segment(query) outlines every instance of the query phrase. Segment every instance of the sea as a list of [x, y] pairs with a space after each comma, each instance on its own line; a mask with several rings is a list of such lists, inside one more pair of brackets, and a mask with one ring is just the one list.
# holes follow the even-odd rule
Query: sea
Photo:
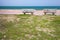
[[60, 9], [60, 6], [0, 6], [0, 9], [34, 9], [38, 10], [47, 9]]

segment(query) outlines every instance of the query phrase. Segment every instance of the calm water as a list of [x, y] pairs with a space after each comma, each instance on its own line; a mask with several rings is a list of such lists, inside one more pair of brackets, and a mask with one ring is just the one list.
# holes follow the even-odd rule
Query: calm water
[[60, 6], [0, 6], [0, 9], [34, 9], [38, 10], [47, 9], [60, 9]]

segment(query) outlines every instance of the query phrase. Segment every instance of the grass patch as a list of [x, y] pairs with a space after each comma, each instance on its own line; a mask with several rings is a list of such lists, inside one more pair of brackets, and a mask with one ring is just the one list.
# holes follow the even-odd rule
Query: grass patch
[[[14, 22], [12, 21], [9, 21], [8, 23], [7, 19], [5, 19], [7, 23], [5, 23], [4, 24], [5, 26], [3, 27], [7, 26], [5, 27], [7, 28], [0, 30], [0, 40], [4, 39], [5, 40], [60, 40], [60, 18], [59, 20], [60, 16], [47, 15], [41, 16], [27, 15], [13, 15], [15, 16], [12, 15], [12, 17], [10, 19], [13, 17], [14, 17], [13, 21], [14, 20]], [[11, 15], [10, 15], [8, 16], [7, 17], [10, 17]], [[4, 19], [2, 20], [5, 22]], [[3, 16], [2, 14], [1, 17]], [[5, 16], [6, 17], [6, 14]], [[15, 18], [15, 17], [16, 17], [17, 18]], [[3, 31], [4, 30], [6, 31]], [[5, 36], [4, 37], [4, 35], [5, 35]], [[2, 38], [2, 36], [3, 36], [3, 37]]]

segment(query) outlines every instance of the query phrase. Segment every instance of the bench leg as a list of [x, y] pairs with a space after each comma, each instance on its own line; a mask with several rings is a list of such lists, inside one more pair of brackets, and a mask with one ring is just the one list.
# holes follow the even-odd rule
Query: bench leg
[[54, 15], [54, 13], [51, 14]]
[[31, 13], [32, 15], [34, 14], [32, 13]]
[[25, 13], [24, 14], [25, 16]]
[[46, 12], [43, 13], [46, 15]]

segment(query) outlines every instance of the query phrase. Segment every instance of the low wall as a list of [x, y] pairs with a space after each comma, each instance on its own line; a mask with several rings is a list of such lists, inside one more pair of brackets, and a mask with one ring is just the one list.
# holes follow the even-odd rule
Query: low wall
[[44, 15], [44, 14], [43, 10], [38, 10], [34, 12], [34, 15]]
[[23, 14], [21, 10], [0, 10], [0, 14]]
[[60, 15], [60, 10], [57, 10], [55, 14], [56, 15]]
[[[2, 9], [4, 10], [0, 10], [0, 14], [24, 14], [22, 10], [16, 10], [14, 9], [15, 10], [8, 9], [10, 10], [6, 10]], [[34, 15], [44, 15], [44, 11], [42, 10], [37, 10], [32, 14]], [[60, 10], [56, 10], [55, 16], [56, 15], [60, 15]], [[31, 14], [32, 13], [25, 13], [27, 14]]]

